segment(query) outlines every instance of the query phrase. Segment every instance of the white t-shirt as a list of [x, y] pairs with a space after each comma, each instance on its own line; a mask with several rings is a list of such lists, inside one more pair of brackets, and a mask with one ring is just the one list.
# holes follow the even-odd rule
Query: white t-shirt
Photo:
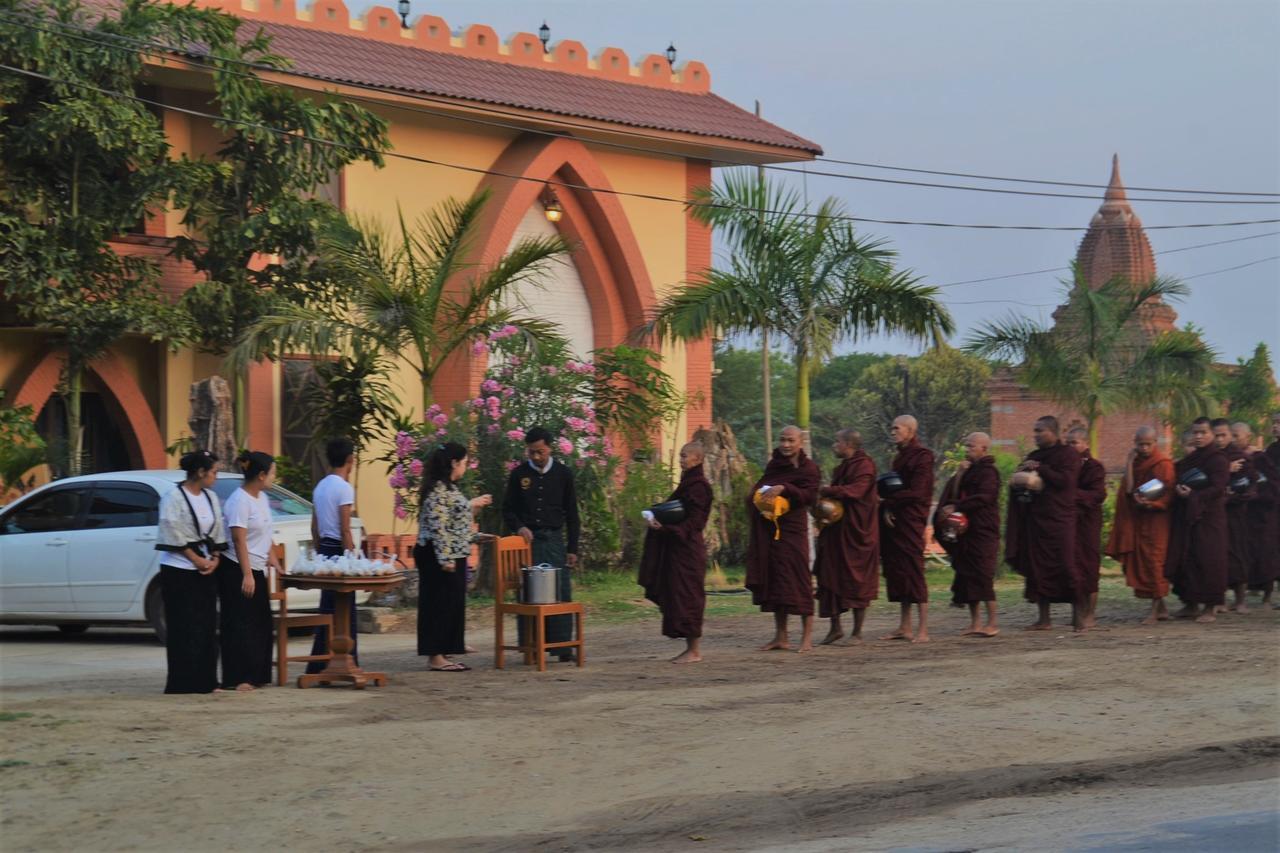
[[[185, 496], [194, 510], [199, 531], [208, 533], [212, 536], [215, 519], [213, 509], [209, 499], [203, 494], [193, 496], [188, 492]], [[181, 552], [173, 552], [165, 551], [160, 561], [160, 565], [196, 571], [196, 566]], [[183, 485], [179, 485], [177, 489], [183, 489]], [[184, 506], [183, 511], [188, 511]]]
[[238, 562], [239, 556], [235, 546], [231, 528], [242, 528], [246, 530], [251, 569], [265, 572], [272, 544], [271, 514], [270, 503], [265, 491], [255, 498], [242, 488], [238, 488], [227, 500], [223, 508], [223, 513], [227, 531], [228, 550], [227, 557]]
[[319, 537], [339, 540], [343, 539], [340, 523], [340, 507], [354, 504], [355, 495], [353, 487], [347, 480], [335, 474], [330, 474], [321, 480], [316, 486], [313, 492], [314, 511]]

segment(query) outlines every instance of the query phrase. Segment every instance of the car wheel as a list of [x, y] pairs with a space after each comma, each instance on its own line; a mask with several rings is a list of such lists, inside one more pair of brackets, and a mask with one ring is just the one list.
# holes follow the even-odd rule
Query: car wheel
[[81, 634], [86, 632], [90, 626], [85, 623], [69, 623], [67, 624], [60, 624], [57, 626], [60, 632], [68, 634]]
[[157, 579], [148, 590], [145, 601], [145, 609], [146, 617], [161, 644], [165, 644], [167, 635], [165, 615], [160, 585]]

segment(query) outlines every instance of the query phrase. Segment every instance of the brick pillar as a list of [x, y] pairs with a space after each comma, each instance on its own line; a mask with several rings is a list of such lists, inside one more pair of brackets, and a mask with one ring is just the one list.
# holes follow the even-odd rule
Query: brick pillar
[[[687, 436], [691, 437], [699, 429], [712, 426], [712, 380], [713, 356], [711, 335], [686, 344], [686, 390], [695, 399], [687, 410]], [[693, 280], [712, 265], [712, 245], [710, 228], [696, 221], [686, 213], [686, 280]], [[710, 162], [702, 160], [686, 160], [686, 197], [692, 197], [693, 189], [709, 187], [712, 181]]]

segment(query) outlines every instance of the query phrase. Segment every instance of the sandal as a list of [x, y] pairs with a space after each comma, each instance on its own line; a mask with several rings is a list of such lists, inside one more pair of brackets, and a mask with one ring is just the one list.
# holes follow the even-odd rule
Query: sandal
[[463, 664], [454, 662], [452, 662], [440, 667], [429, 667], [429, 671], [436, 672], [461, 672], [470, 671], [471, 668]]

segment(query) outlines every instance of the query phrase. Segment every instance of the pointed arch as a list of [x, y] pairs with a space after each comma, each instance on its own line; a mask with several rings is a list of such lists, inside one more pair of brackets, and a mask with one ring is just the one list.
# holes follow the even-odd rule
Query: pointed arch
[[[572, 259], [581, 278], [591, 309], [596, 349], [619, 344], [635, 328], [643, 323], [655, 302], [654, 291], [639, 246], [618, 197], [607, 192], [593, 192], [560, 185], [556, 189], [564, 214], [557, 227], [562, 235], [573, 247]], [[482, 236], [476, 250], [476, 260], [485, 266], [495, 263], [507, 250], [523, 216], [542, 193], [546, 182], [610, 189], [610, 182], [600, 165], [582, 142], [568, 137], [548, 137], [529, 134], [516, 138], [493, 163], [490, 170], [519, 178], [487, 174], [477, 188], [490, 194], [478, 231]], [[436, 397], [443, 404], [469, 398], [480, 381], [485, 365], [484, 356], [475, 356], [468, 350], [455, 354], [437, 382]]]

